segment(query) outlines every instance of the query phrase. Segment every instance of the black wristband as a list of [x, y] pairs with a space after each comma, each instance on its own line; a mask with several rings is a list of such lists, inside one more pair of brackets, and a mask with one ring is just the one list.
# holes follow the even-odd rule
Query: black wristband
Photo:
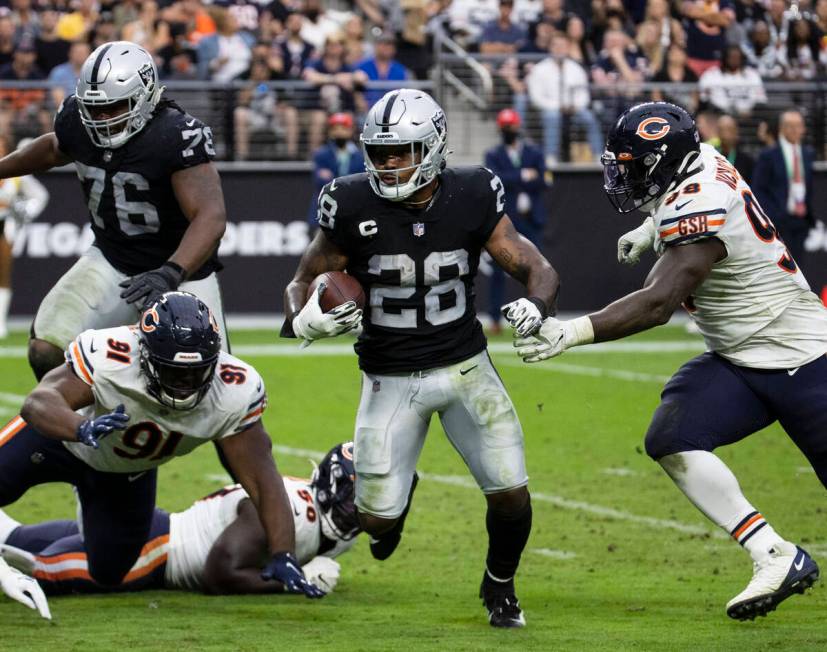
[[188, 274], [186, 269], [181, 266], [173, 261], [169, 260], [162, 265], [171, 269], [179, 276], [180, 280], [185, 280]]
[[528, 297], [527, 299], [537, 307], [541, 314], [542, 319], [546, 319], [548, 316], [548, 309], [545, 302], [541, 299], [537, 297]]

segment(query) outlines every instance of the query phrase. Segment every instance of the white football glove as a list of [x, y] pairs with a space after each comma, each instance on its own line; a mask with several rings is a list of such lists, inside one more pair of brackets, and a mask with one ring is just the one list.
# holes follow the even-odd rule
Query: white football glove
[[304, 340], [303, 347], [318, 339], [337, 336], [355, 328], [359, 325], [362, 315], [362, 310], [358, 309], [354, 301], [349, 301], [339, 305], [328, 312], [322, 312], [320, 304], [320, 298], [326, 287], [324, 283], [319, 283], [316, 291], [292, 321], [293, 330], [296, 336]]
[[4, 560], [0, 558], [0, 587], [7, 596], [38, 612], [44, 619], [51, 620], [51, 614], [46, 597], [36, 580], [9, 566]]
[[656, 231], [653, 217], [649, 215], [640, 226], [624, 234], [618, 241], [618, 262], [629, 265], [635, 265], [639, 260], [641, 255], [648, 249], [652, 248], [655, 240]]
[[517, 350], [517, 354], [526, 362], [531, 363], [558, 356], [571, 347], [594, 342], [594, 334], [592, 322], [587, 315], [570, 321], [561, 321], [551, 317], [544, 320], [541, 327], [532, 337], [515, 337], [514, 346]]
[[500, 309], [503, 316], [518, 336], [524, 337], [534, 333], [540, 326], [544, 317], [536, 304], [527, 298], [520, 298], [520, 299], [504, 305]]
[[337, 584], [340, 573], [340, 564], [331, 558], [323, 556], [317, 556], [302, 567], [306, 579], [320, 588], [327, 593], [332, 592]]

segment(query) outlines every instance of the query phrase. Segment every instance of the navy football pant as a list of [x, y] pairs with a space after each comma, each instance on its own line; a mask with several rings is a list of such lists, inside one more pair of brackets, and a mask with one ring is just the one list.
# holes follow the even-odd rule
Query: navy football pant
[[45, 593], [52, 595], [71, 593], [123, 592], [164, 588], [164, 576], [167, 562], [170, 524], [169, 515], [156, 507], [149, 535], [136, 562], [119, 585], [112, 587], [101, 586], [91, 578], [84, 541], [76, 521], [68, 520], [49, 521], [32, 525], [23, 525], [12, 531], [7, 540], [7, 544], [31, 553], [35, 556], [35, 568], [32, 574], [39, 582]]
[[827, 357], [823, 356], [795, 370], [762, 370], [739, 367], [708, 351], [684, 364], [668, 382], [661, 395], [662, 400], [654, 415], [646, 436], [646, 452], [656, 460], [671, 454], [693, 450], [711, 451], [720, 446], [734, 443], [777, 421], [810, 462], [822, 483], [827, 487]]
[[155, 503], [157, 473], [154, 469], [141, 474], [106, 473], [95, 470], [70, 453], [61, 442], [44, 437], [17, 417], [3, 430], [4, 434], [0, 443], [0, 507], [16, 502], [31, 487], [45, 483], [60, 482], [73, 485], [77, 490], [82, 509], [83, 549], [88, 561], [88, 572], [91, 578], [103, 586], [117, 586], [130, 570], [138, 558], [149, 537]]

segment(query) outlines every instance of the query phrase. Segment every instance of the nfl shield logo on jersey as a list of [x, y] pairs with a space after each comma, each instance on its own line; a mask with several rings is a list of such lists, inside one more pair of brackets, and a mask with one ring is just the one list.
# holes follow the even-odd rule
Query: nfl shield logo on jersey
[[416, 237], [420, 237], [424, 235], [425, 231], [425, 227], [424, 223], [413, 223], [413, 235]]

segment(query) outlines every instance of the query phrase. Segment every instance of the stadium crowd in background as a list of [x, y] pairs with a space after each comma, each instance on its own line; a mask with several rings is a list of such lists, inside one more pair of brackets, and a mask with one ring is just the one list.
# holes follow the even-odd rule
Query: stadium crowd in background
[[[526, 128], [543, 142], [547, 164], [561, 159], [561, 131], [584, 143], [574, 157], [589, 161], [599, 154], [602, 133], [621, 110], [636, 100], [672, 99], [690, 110], [733, 115], [754, 134], [752, 120], [768, 102], [764, 81], [813, 81], [827, 76], [827, 0], [523, 0], [146, 0], [0, 0], [0, 81], [48, 81], [53, 90], [0, 88], [0, 125], [11, 128], [15, 137], [33, 136], [49, 128], [51, 115], [72, 88], [84, 54], [103, 42], [120, 38], [138, 43], [154, 56], [163, 80], [195, 80], [244, 83], [243, 91], [212, 96], [212, 105], [230, 104], [225, 121], [235, 159], [249, 157], [251, 135], [278, 143], [270, 158], [307, 159], [323, 142], [327, 116], [348, 111], [358, 120], [387, 88], [370, 88], [375, 80], [403, 86], [405, 81], [427, 79], [434, 62], [434, 35], [446, 34], [487, 63], [495, 78], [494, 110], [514, 106]], [[683, 82], [691, 86], [651, 91], [643, 82]], [[273, 90], [268, 81], [296, 82], [293, 88]]]

